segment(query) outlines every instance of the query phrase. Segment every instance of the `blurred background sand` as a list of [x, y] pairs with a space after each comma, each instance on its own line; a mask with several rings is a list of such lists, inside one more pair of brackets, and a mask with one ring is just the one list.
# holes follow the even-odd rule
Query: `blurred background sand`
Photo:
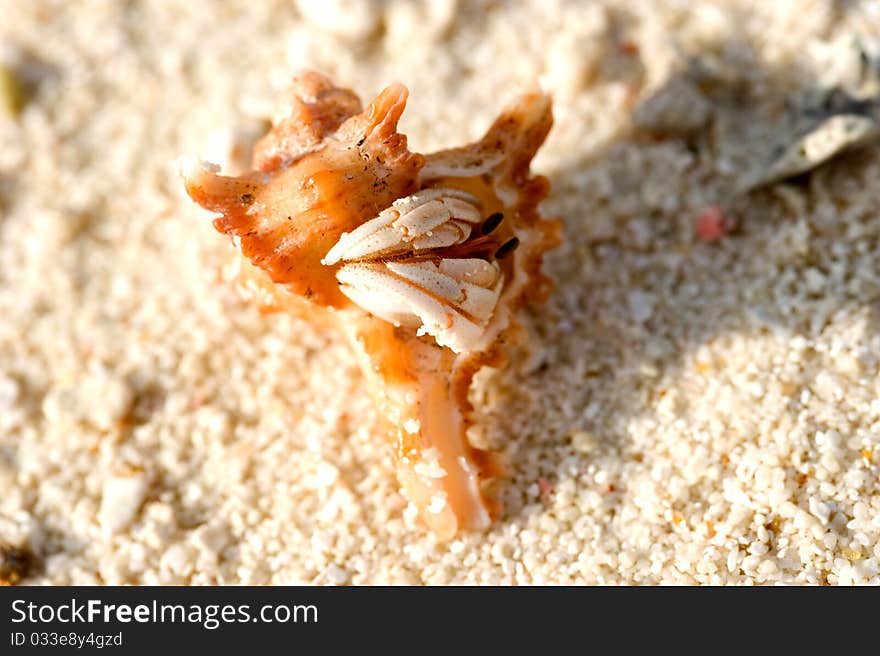
[[[737, 178], [754, 170], [791, 103], [833, 75], [847, 77], [846, 41], [879, 37], [880, 1], [493, 2], [434, 0], [423, 2], [32, 2], [0, 0], [0, 62], [5, 80], [0, 118], [0, 541], [32, 555], [24, 583], [485, 583], [880, 583], [880, 275], [880, 152], [875, 144], [837, 158], [806, 176], [742, 196], [731, 194]], [[566, 241], [544, 264], [559, 283], [546, 307], [525, 317], [533, 338], [531, 354], [504, 371], [482, 371], [472, 393], [484, 440], [508, 456], [514, 474], [501, 489], [507, 511], [488, 533], [437, 543], [402, 500], [368, 394], [343, 342], [288, 317], [259, 314], [219, 279], [230, 246], [183, 192], [174, 161], [194, 154], [239, 171], [294, 70], [314, 67], [368, 98], [391, 80], [403, 81], [412, 93], [401, 127], [417, 151], [457, 145], [477, 137], [521, 84], [537, 79], [554, 94], [556, 125], [533, 167], [554, 185], [544, 211], [564, 218]], [[669, 119], [668, 99], [686, 99]]]

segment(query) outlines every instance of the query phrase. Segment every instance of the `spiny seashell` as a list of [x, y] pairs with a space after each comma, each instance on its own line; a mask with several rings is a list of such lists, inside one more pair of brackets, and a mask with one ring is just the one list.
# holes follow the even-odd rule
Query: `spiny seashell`
[[386, 419], [402, 488], [429, 526], [444, 539], [463, 529], [485, 529], [500, 510], [485, 484], [503, 471], [495, 454], [471, 446], [466, 433], [472, 422], [468, 391], [475, 373], [483, 366], [504, 363], [504, 347], [520, 337], [514, 315], [527, 301], [543, 302], [552, 284], [540, 271], [543, 252], [559, 243], [561, 223], [540, 218], [536, 205], [548, 193], [547, 179], [529, 174], [529, 164], [553, 123], [548, 96], [534, 90], [507, 106], [480, 142], [424, 156], [408, 151], [406, 138], [395, 130], [407, 98], [406, 88], [396, 84], [384, 89], [364, 112], [355, 94], [310, 71], [296, 78], [271, 132], [255, 147], [253, 172], [237, 178], [220, 176], [215, 166], [187, 163], [182, 172], [189, 195], [204, 208], [223, 214], [213, 221], [218, 231], [231, 235], [246, 259], [236, 264], [239, 277], [248, 293], [268, 309], [290, 311], [337, 328], [348, 336], [379, 407]]

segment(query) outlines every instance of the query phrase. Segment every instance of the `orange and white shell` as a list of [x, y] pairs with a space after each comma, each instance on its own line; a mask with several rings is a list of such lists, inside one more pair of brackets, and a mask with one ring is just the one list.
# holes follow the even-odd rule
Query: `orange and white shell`
[[528, 301], [542, 302], [551, 288], [550, 280], [540, 272], [543, 253], [560, 242], [560, 222], [541, 218], [536, 205], [549, 192], [546, 178], [530, 175], [529, 163], [553, 124], [549, 97], [535, 90], [507, 106], [479, 142], [427, 155], [412, 153], [396, 126], [406, 103], [407, 89], [396, 83], [384, 89], [363, 112], [358, 97], [317, 73], [307, 71], [294, 79], [279, 120], [254, 149], [253, 171], [237, 178], [219, 175], [216, 166], [192, 161], [182, 170], [188, 195], [205, 208], [221, 214], [213, 222], [217, 230], [230, 236], [247, 261], [241, 263], [242, 282], [265, 307], [292, 312], [339, 328], [349, 339], [385, 419], [403, 492], [438, 536], [448, 538], [460, 530], [485, 529], [500, 510], [485, 485], [503, 470], [494, 454], [472, 447], [465, 432], [472, 423], [468, 391], [474, 375], [482, 366], [504, 363], [504, 347], [516, 333], [515, 313]]

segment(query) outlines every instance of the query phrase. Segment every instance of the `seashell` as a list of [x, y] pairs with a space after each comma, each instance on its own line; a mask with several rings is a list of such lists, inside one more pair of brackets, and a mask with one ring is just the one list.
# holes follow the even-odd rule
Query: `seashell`
[[397, 127], [408, 94], [400, 84], [389, 85], [363, 112], [355, 93], [334, 86], [325, 76], [308, 71], [295, 78], [272, 130], [255, 146], [254, 171], [239, 177], [222, 176], [213, 165], [189, 161], [181, 168], [187, 192], [201, 207], [222, 214], [213, 220], [216, 230], [231, 236], [244, 259], [235, 265], [240, 285], [266, 309], [292, 312], [341, 330], [348, 338], [385, 419], [403, 492], [438, 536], [448, 539], [460, 530], [485, 529], [501, 509], [486, 485], [504, 471], [497, 455], [471, 446], [466, 434], [473, 421], [467, 393], [475, 373], [483, 366], [504, 364], [506, 347], [521, 337], [515, 314], [526, 302], [543, 302], [552, 287], [551, 280], [540, 272], [543, 253], [560, 242], [561, 222], [540, 217], [536, 206], [550, 190], [546, 178], [530, 175], [529, 163], [553, 124], [549, 98], [538, 90], [527, 93], [505, 108], [482, 139], [470, 145], [426, 155], [411, 152]]
[[810, 172], [841, 154], [877, 141], [880, 137], [880, 40], [864, 41], [859, 39], [845, 38], [826, 45], [828, 61], [819, 63], [825, 70], [823, 83], [793, 99], [790, 117], [776, 126], [777, 140], [772, 157], [741, 176], [737, 189], [737, 193], [744, 193]]

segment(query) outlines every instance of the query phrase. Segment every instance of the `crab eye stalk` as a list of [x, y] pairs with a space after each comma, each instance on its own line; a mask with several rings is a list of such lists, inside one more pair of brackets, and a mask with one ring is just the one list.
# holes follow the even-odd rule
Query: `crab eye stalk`
[[494, 231], [501, 223], [504, 217], [503, 213], [499, 212], [496, 212], [487, 217], [481, 226], [481, 235], [488, 235]]
[[503, 259], [514, 252], [518, 248], [520, 241], [518, 237], [513, 237], [502, 244], [495, 252], [494, 257], [497, 261]]

